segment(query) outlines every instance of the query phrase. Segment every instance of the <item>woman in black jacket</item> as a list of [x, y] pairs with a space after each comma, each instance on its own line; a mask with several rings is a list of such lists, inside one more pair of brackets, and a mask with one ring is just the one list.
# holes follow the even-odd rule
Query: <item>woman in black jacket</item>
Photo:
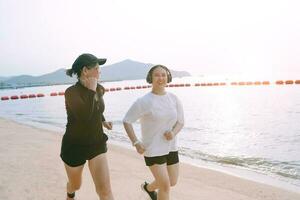
[[67, 200], [72, 200], [75, 196], [75, 191], [80, 189], [81, 184], [81, 180], [83, 168], [87, 159], [88, 161], [88, 165], [95, 185], [96, 191], [101, 200], [113, 200], [113, 197], [110, 184], [110, 179], [107, 159], [106, 157], [107, 147], [106, 142], [108, 138], [103, 131], [103, 126], [111, 131], [112, 127], [112, 122], [106, 122], [103, 113], [105, 108], [103, 99], [104, 89], [98, 82], [100, 69], [99, 70], [99, 65], [103, 65], [106, 61], [106, 59], [100, 59], [91, 54], [81, 54], [74, 62], [71, 69], [67, 70], [67, 75], [71, 76], [76, 73], [79, 81], [65, 90], [65, 103], [67, 115], [67, 121], [66, 130], [62, 140], [61, 151], [60, 155], [64, 163], [68, 178], [67, 189]]

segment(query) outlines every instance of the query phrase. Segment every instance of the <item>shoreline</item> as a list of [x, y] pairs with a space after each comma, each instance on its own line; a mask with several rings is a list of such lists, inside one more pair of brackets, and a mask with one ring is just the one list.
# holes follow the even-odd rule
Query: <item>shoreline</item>
[[[179, 151], [180, 158], [180, 162], [189, 165], [202, 169], [202, 168], [211, 170], [222, 173], [239, 178], [264, 184], [276, 187], [293, 192], [298, 192], [300, 189], [300, 187], [289, 182], [277, 179], [274, 177], [248, 169], [244, 168], [240, 168], [237, 166], [223, 165], [219, 165], [215, 163], [211, 163], [203, 161], [193, 159], [184, 155], [181, 155]], [[125, 144], [121, 142], [115, 141], [110, 141], [111, 144], [119, 146], [128, 150], [133, 150], [135, 149], [129, 147]]]
[[[298, 192], [300, 189], [300, 187], [287, 181], [284, 177], [278, 177], [272, 176], [245, 168], [243, 168], [233, 165], [225, 165], [214, 163], [206, 162], [201, 160], [197, 160], [190, 157], [184, 155], [180, 155], [180, 162], [197, 167], [202, 168], [208, 169], [223, 173], [240, 178], [260, 183], [276, 187], [294, 192]], [[42, 131], [48, 131], [55, 132], [59, 135], [62, 136], [64, 130], [58, 130], [61, 129], [53, 126], [44, 124], [44, 127], [24, 122], [9, 118], [5, 118], [0, 116], [0, 119], [9, 120], [15, 123], [31, 127], [32, 128], [38, 129]], [[127, 145], [119, 141], [115, 141], [109, 140], [108, 143], [109, 144], [115, 145], [135, 152], [134, 148], [131, 147], [131, 145]]]
[[[66, 176], [62, 162], [59, 158], [61, 135], [54, 131], [45, 130], [18, 123], [11, 120], [0, 118], [0, 176], [3, 181], [0, 182], [0, 199], [63, 199], [65, 196], [65, 190]], [[218, 171], [213, 170], [202, 167], [197, 167], [181, 162], [179, 180], [178, 184], [173, 188], [171, 188], [171, 195], [173, 200], [206, 199], [236, 200], [240, 199], [247, 200], [252, 200], [256, 199], [260, 200], [295, 200], [300, 198], [300, 193], [287, 190], [241, 178]], [[116, 199], [127, 200], [125, 199], [138, 200], [144, 199], [144, 194], [139, 188], [141, 183], [146, 179], [151, 181], [152, 177], [141, 156], [134, 151], [126, 148], [109, 143], [108, 157], [112, 186], [113, 191]], [[92, 180], [86, 164], [84, 171], [82, 188], [78, 192], [78, 199], [97, 199]]]

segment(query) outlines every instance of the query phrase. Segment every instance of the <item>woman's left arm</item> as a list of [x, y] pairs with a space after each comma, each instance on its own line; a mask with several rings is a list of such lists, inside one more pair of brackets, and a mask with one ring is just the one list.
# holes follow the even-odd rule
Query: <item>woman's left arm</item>
[[175, 136], [180, 132], [184, 125], [184, 124], [177, 121], [175, 125], [173, 127], [171, 131], [174, 136]]
[[113, 124], [112, 122], [108, 122], [104, 121], [103, 120], [102, 125], [109, 130], [112, 130]]
[[177, 121], [176, 123], [171, 130], [167, 131], [164, 133], [164, 138], [165, 136], [166, 140], [171, 140], [180, 132], [184, 125], [184, 124]]
[[[98, 100], [98, 102], [99, 100], [101, 104], [102, 102], [104, 107], [104, 102], [103, 97], [105, 92], [105, 88], [102, 85], [98, 84], [97, 86], [97, 90], [96, 88]], [[105, 118], [103, 113], [101, 113], [101, 119], [103, 127], [104, 127], [109, 130], [112, 130], [113, 124], [113, 123], [109, 121], [108, 123]]]
[[177, 116], [177, 120], [175, 124], [170, 131], [166, 131], [164, 135], [167, 140], [171, 140], [180, 132], [184, 125], [184, 115], [183, 108], [182, 104], [178, 98], [176, 96], [176, 106]]
[[174, 136], [178, 134], [183, 127], [184, 125], [184, 115], [183, 106], [181, 102], [178, 98], [177, 96], [176, 98], [176, 103], [177, 117], [177, 121], [173, 127], [171, 131], [173, 132]]

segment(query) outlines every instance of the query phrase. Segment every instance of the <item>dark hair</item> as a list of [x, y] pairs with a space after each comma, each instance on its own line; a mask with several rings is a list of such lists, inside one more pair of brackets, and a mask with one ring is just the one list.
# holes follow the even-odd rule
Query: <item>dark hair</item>
[[72, 68], [71, 69], [67, 69], [66, 71], [66, 75], [70, 76], [71, 78], [75, 72], [74, 72]]
[[85, 67], [86, 67], [89, 69], [90, 69], [96, 66], [97, 62], [100, 66], [101, 65], [105, 64], [106, 60], [105, 58], [98, 58], [95, 56], [89, 53], [84, 53], [77, 57], [73, 64], [71, 69], [66, 70], [66, 73], [67, 75], [72, 77], [73, 74], [76, 74], [78, 78], [81, 76], [82, 69]]
[[[82, 68], [78, 68], [75, 70], [72, 68], [66, 70], [66, 75], [67, 75], [71, 77], [74, 75], [72, 74], [76, 74], [78, 79], [81, 75], [81, 73], [84, 66], [82, 67]], [[89, 69], [90, 69], [96, 66], [97, 63], [94, 63], [88, 66], [85, 66], [86, 67]]]
[[163, 65], [156, 65], [152, 67], [149, 71], [146, 78], [147, 83], [151, 84], [152, 82], [152, 78], [153, 72], [156, 68], [160, 67], [164, 69], [165, 71], [166, 69], [167, 75], [167, 83], [170, 83], [172, 81], [172, 77], [171, 73], [169, 69]]

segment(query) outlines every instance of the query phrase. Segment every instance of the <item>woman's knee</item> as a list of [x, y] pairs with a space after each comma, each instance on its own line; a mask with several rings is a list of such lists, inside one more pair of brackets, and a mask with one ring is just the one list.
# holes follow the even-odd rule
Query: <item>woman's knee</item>
[[168, 192], [170, 189], [170, 181], [166, 180], [165, 181], [161, 181], [158, 185], [159, 189], [163, 191]]
[[71, 188], [69, 189], [75, 190], [75, 191], [80, 189], [81, 185], [81, 181], [79, 182], [75, 182], [77, 183], [72, 182], [74, 183], [70, 182], [68, 184]]
[[97, 192], [99, 196], [107, 196], [111, 195], [112, 192], [110, 186], [104, 185], [106, 186], [100, 186], [102, 187], [98, 186], [96, 188], [96, 192]]
[[170, 186], [172, 187], [176, 185], [177, 183], [177, 179], [170, 179]]

